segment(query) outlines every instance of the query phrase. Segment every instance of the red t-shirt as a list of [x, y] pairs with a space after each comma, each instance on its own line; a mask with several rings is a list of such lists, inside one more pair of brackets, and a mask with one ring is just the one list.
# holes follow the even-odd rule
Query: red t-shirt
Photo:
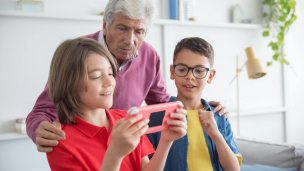
[[[56, 147], [53, 147], [53, 152], [47, 153], [48, 161], [52, 171], [67, 170], [73, 170], [98, 171], [101, 167], [103, 160], [104, 156], [109, 145], [112, 129], [114, 125], [117, 120], [125, 117], [127, 111], [117, 110], [106, 110], [110, 123], [109, 135], [105, 127], [99, 127], [91, 124], [85, 121], [78, 117], [76, 118], [77, 125], [73, 125], [69, 124], [62, 126], [62, 130], [66, 133], [66, 140], [60, 141]], [[153, 147], [147, 137], [143, 135], [138, 146], [129, 155], [125, 156], [121, 164], [120, 169], [122, 171], [141, 171], [141, 158], [145, 156], [153, 154], [155, 152]]]

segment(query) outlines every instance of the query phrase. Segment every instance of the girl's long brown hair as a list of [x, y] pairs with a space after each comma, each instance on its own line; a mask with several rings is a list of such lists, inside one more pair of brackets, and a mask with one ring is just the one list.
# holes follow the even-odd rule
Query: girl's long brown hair
[[51, 63], [48, 82], [49, 86], [48, 94], [56, 107], [59, 120], [62, 124], [75, 124], [75, 118], [81, 114], [79, 108], [79, 101], [78, 92], [82, 91], [86, 91], [86, 84], [88, 77], [88, 73], [86, 64], [86, 60], [89, 55], [93, 53], [99, 54], [109, 60], [113, 70], [114, 77], [116, 77], [117, 72], [113, 57], [110, 53], [106, 48], [96, 41], [88, 38], [84, 38], [80, 37], [80, 38], [66, 40], [57, 48], [55, 52]]

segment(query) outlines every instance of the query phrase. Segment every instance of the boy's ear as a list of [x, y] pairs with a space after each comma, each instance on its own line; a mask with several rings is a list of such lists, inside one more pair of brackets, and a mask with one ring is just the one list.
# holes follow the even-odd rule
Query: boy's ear
[[174, 73], [175, 75], [173, 65], [171, 63], [170, 68], [170, 79], [173, 80], [174, 80]]
[[214, 69], [213, 68], [210, 72], [209, 77], [207, 81], [208, 84], [212, 84], [211, 83], [216, 73], [216, 70]]

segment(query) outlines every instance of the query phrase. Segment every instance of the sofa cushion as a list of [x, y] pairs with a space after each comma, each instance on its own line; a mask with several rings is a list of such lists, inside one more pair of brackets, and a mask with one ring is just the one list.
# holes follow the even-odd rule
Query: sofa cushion
[[272, 143], [260, 141], [255, 140], [251, 138], [235, 137], [235, 141], [243, 157], [243, 164], [253, 165], [257, 164], [261, 165], [265, 165], [277, 167], [282, 168], [290, 168], [297, 167], [297, 170], [300, 171], [303, 166], [304, 156], [304, 146], [293, 145], [282, 143]]
[[249, 165], [243, 164], [243, 166], [242, 164], [240, 168], [241, 170], [242, 171], [296, 171], [297, 169], [296, 167], [290, 168], [280, 168], [271, 166], [263, 165]]

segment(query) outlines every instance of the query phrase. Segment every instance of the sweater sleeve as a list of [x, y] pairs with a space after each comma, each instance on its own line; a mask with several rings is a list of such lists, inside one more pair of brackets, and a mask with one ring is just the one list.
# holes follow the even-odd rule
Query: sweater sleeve
[[156, 56], [156, 72], [155, 76], [154, 81], [147, 95], [145, 100], [148, 105], [163, 103], [167, 103], [170, 98], [170, 95], [166, 92], [167, 90], [162, 74], [160, 67], [160, 59], [157, 53], [155, 51], [154, 55]]
[[47, 84], [43, 92], [41, 93], [36, 102], [35, 105], [32, 110], [28, 115], [26, 119], [26, 129], [28, 136], [32, 139], [35, 144], [36, 142], [36, 130], [38, 129], [39, 125], [42, 121], [52, 122], [54, 121], [58, 121], [58, 117], [56, 113], [56, 108], [52, 101], [51, 100], [47, 92], [48, 90], [48, 86]]

